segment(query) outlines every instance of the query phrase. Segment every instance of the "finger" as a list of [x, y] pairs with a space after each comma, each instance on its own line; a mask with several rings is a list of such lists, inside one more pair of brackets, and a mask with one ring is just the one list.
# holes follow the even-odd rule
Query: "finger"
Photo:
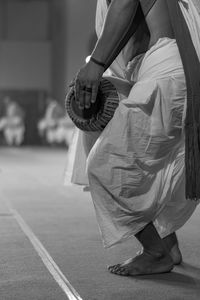
[[80, 87], [79, 94], [79, 100], [78, 98], [79, 109], [84, 109], [84, 103], [85, 91], [81, 88]]
[[88, 108], [86, 109], [90, 108], [91, 104], [91, 93], [86, 91], [85, 94], [85, 102], [84, 100], [85, 104], [85, 108]]
[[97, 96], [99, 83], [95, 82], [92, 87], [92, 88], [91, 103], [95, 103]]
[[[76, 92], [75, 96], [76, 102], [79, 106], [80, 103], [80, 99], [83, 99], [83, 92], [84, 94], [82, 83], [80, 80], [77, 80], [77, 85], [75, 91]], [[84, 101], [82, 100], [81, 100], [82, 102]]]
[[91, 104], [92, 89], [92, 87], [87, 86], [85, 90], [85, 108], [90, 108]]

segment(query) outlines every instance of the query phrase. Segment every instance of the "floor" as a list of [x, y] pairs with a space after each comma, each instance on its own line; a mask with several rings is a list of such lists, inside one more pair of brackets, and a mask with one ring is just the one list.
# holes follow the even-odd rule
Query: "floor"
[[178, 233], [180, 244], [182, 250], [184, 261], [182, 265], [174, 268], [171, 273], [151, 276], [141, 276], [136, 278], [115, 276], [107, 272], [107, 265], [122, 261], [134, 255], [139, 249], [138, 242], [134, 239], [108, 250], [103, 248], [99, 233], [92, 202], [89, 192], [83, 192], [82, 187], [68, 186], [63, 186], [64, 171], [67, 159], [67, 152], [63, 149], [36, 148], [0, 148], [0, 265], [0, 300], [62, 300], [66, 299], [73, 300], [144, 300], [148, 299], [177, 300], [200, 300], [200, 208], [198, 207], [192, 217]]

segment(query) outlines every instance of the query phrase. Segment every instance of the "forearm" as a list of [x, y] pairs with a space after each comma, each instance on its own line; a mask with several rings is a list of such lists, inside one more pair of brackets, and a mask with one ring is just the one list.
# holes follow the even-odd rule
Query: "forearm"
[[136, 13], [138, 5], [138, 0], [113, 0], [110, 6], [107, 14], [102, 32], [98, 40], [94, 50], [91, 55], [98, 60], [106, 64], [109, 60], [109, 58], [113, 53], [119, 45], [119, 43], [125, 35]]
[[103, 28], [102, 32], [92, 53], [93, 60], [91, 59], [86, 65], [81, 68], [76, 76], [75, 85], [75, 97], [80, 109], [89, 108], [91, 104], [95, 102], [96, 100], [100, 80], [105, 70], [112, 62], [115, 58], [122, 45], [123, 48], [123, 43], [120, 41], [126, 41], [125, 37], [130, 35], [132, 30], [132, 21], [135, 20], [135, 17], [139, 2], [139, 0], [113, 0], [109, 8]]

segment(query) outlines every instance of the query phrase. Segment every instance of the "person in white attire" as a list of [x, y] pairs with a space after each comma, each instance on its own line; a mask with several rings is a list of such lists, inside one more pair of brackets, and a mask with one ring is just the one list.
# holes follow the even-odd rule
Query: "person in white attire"
[[[105, 247], [110, 247], [131, 237], [135, 236], [140, 242], [143, 248], [140, 254], [123, 263], [108, 267], [109, 271], [118, 275], [134, 275], [162, 273], [171, 271], [174, 265], [181, 263], [182, 258], [175, 233], [189, 219], [199, 202], [186, 200], [184, 192], [185, 183], [184, 168], [185, 144], [184, 126], [187, 92], [184, 69], [175, 37], [167, 5], [165, 0], [149, 1], [152, 5], [147, 13], [145, 9], [148, 1], [128, 0], [113, 0], [107, 12], [99, 38], [92, 55], [92, 59], [77, 73], [75, 85], [76, 97], [80, 108], [87, 108], [95, 101], [99, 82], [104, 72], [104, 66], [121, 36], [126, 29], [139, 4], [143, 9], [146, 21], [150, 34], [150, 39], [147, 51], [143, 56], [133, 58], [125, 67], [122, 74], [131, 87], [127, 92], [120, 91], [123, 95], [112, 119], [101, 134], [97, 134], [93, 141], [84, 138], [87, 160], [87, 172], [92, 196], [103, 241]], [[196, 36], [197, 46], [199, 42]], [[198, 21], [200, 16], [196, 15]], [[192, 1], [188, 1], [192, 5]]]
[[46, 141], [50, 144], [59, 144], [64, 143], [68, 146], [69, 146], [72, 140], [74, 132], [74, 125], [69, 117], [66, 115], [64, 110], [59, 103], [55, 100], [51, 98], [48, 98], [47, 101], [48, 105], [47, 105], [44, 117], [38, 122], [38, 128], [40, 136], [45, 138]]
[[6, 143], [10, 146], [19, 146], [23, 143], [24, 139], [25, 128], [24, 121], [24, 112], [20, 105], [14, 101], [11, 101], [8, 97], [6, 100], [5, 98], [6, 106], [6, 111], [5, 116], [3, 116], [0, 120], [0, 128], [3, 132]]

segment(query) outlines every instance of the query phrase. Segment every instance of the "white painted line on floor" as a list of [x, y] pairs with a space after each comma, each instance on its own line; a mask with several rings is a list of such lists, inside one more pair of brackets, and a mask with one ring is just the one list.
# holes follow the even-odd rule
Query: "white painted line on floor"
[[42, 244], [29, 227], [20, 215], [15, 209], [13, 209], [11, 205], [7, 203], [8, 208], [15, 218], [20, 227], [24, 233], [28, 238], [36, 251], [42, 260], [44, 264], [53, 277], [57, 283], [61, 288], [68, 298], [70, 300], [83, 300], [80, 296], [67, 279], [53, 259], [47, 251]]

